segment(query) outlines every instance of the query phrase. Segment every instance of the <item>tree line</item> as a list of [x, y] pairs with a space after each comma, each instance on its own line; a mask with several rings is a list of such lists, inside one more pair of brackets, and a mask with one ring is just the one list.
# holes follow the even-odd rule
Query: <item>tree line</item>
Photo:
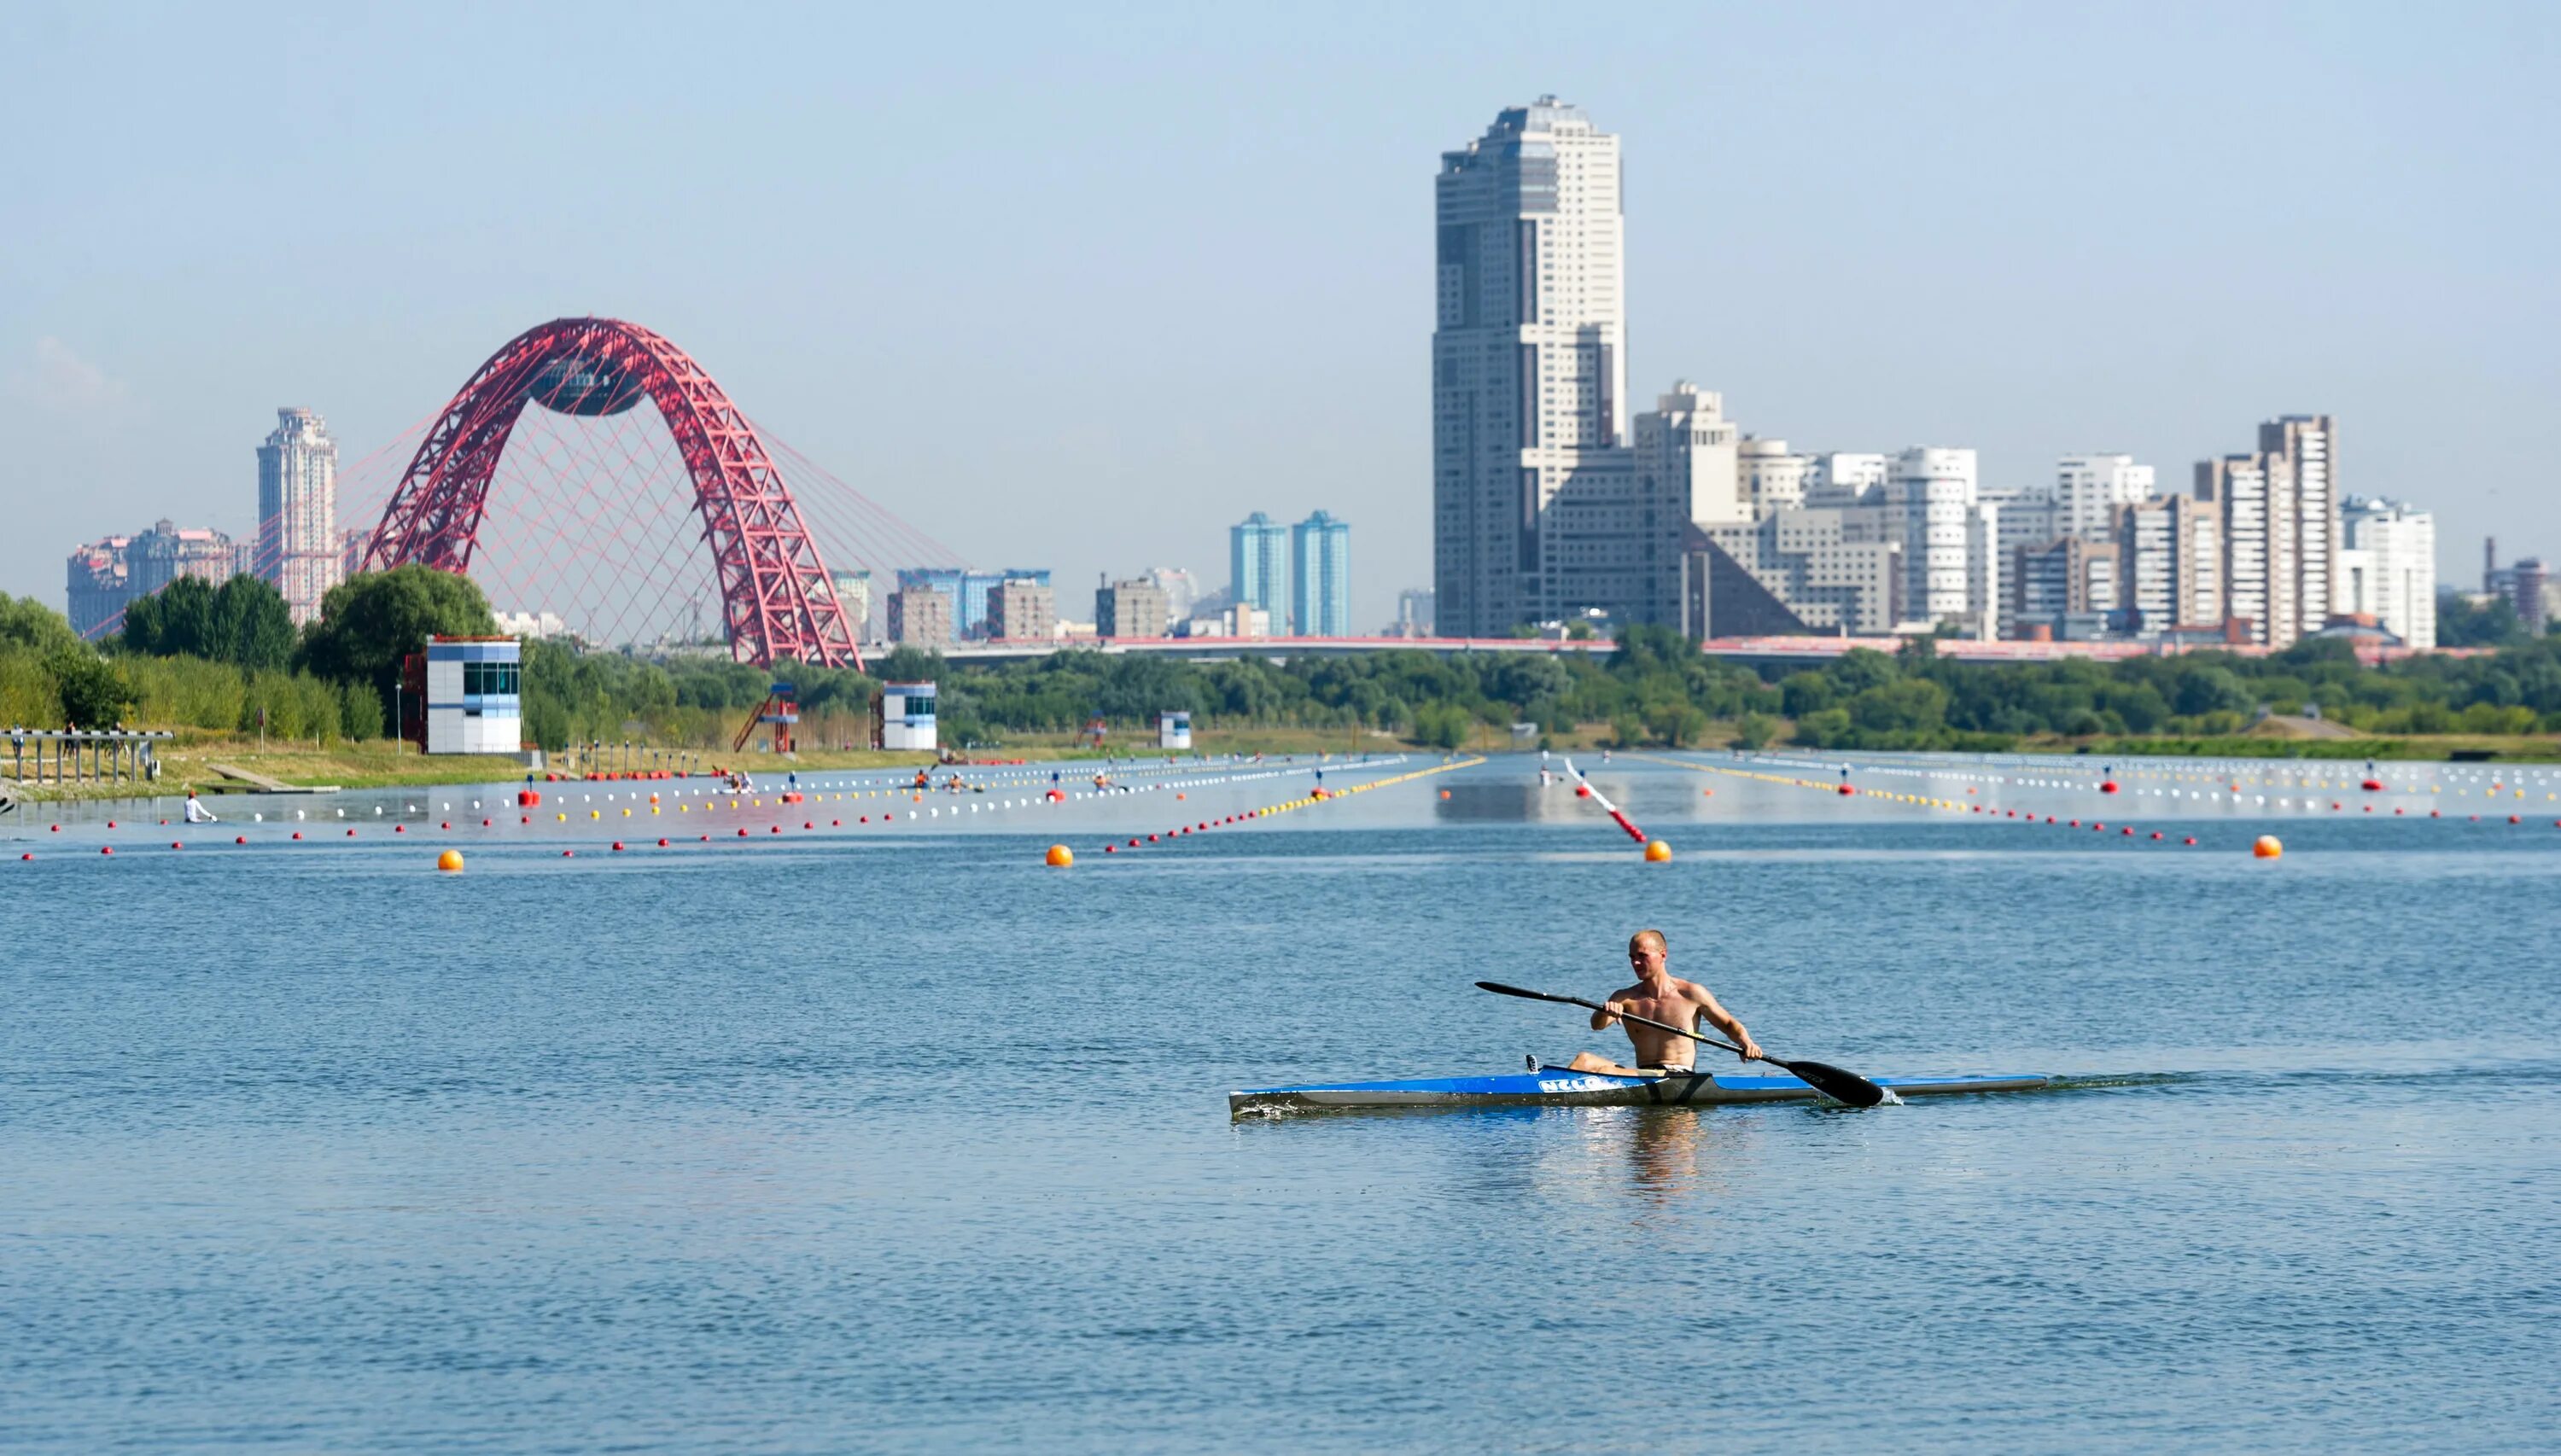
[[[1386, 732], [1419, 744], [1455, 748], [1524, 723], [1546, 740], [1601, 724], [1614, 743], [1688, 746], [1714, 738], [1756, 747], [1784, 738], [1816, 747], [2000, 750], [2038, 739], [2216, 737], [2244, 731], [2261, 712], [2306, 713], [2379, 734], [2561, 732], [2561, 636], [2509, 636], [2496, 653], [2477, 657], [2420, 656], [2368, 669], [2343, 641], [2316, 638], [2264, 658], [2215, 653], [1975, 665], [1941, 656], [1925, 638], [1892, 655], [1858, 649], [1816, 667], [1781, 670], [1710, 658], [1669, 628], [1630, 627], [1607, 654], [1375, 652], [1343, 657], [1194, 661], [1074, 649], [1004, 665], [958, 664], [903, 646], [859, 672], [796, 665], [778, 672], [705, 658], [646, 659], [542, 640], [525, 643], [523, 686], [527, 738], [546, 749], [630, 739], [664, 747], [723, 748], [778, 676], [795, 686], [804, 742], [814, 746], [861, 745], [879, 681], [939, 683], [942, 739], [956, 746], [1024, 733], [1071, 733], [1098, 717], [1124, 737], [1166, 711], [1189, 711], [1197, 726]], [[487, 635], [495, 630], [486, 601], [467, 578], [409, 566], [349, 579], [327, 594], [319, 620], [297, 633], [272, 586], [247, 576], [214, 587], [186, 578], [128, 610], [123, 633], [102, 652], [79, 641], [60, 615], [32, 600], [0, 599], [0, 717], [15, 723], [105, 727], [119, 721], [327, 740], [383, 737], [402, 660], [429, 635]]]

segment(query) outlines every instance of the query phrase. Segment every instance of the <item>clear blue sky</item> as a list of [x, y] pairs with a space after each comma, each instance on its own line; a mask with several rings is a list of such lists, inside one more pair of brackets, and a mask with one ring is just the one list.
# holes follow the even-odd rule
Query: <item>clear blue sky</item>
[[1181, 565], [1223, 584], [1226, 525], [1259, 507], [1286, 520], [1323, 506], [1353, 523], [1356, 617], [1385, 621], [1397, 587], [1429, 581], [1428, 364], [1434, 168], [1504, 105], [1555, 91], [1625, 139], [1632, 391], [1640, 407], [1675, 376], [1720, 390], [1743, 428], [1814, 448], [1978, 447], [1987, 484], [2043, 480], [2061, 451], [2132, 449], [2183, 489], [2193, 459], [2248, 447], [2260, 417], [2315, 409], [2340, 415], [2345, 486], [2434, 508], [2446, 580], [2475, 580], [2481, 537], [2559, 558], [2561, 6], [2342, 5], [1323, 6], [755, 8], [566, 3], [407, 10], [18, 4], [0, 13], [0, 587], [60, 604], [69, 548], [164, 516], [241, 531], [255, 518], [255, 446], [285, 403], [322, 409], [352, 461], [428, 414], [506, 337], [562, 313], [623, 315], [672, 336], [793, 446], [982, 565], [1052, 565], [1071, 613], [1095, 571]]

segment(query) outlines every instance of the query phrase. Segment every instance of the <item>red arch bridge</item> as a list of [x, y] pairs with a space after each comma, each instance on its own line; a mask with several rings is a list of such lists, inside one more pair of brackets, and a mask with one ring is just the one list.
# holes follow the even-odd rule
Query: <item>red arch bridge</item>
[[[885, 577], [894, 566], [949, 564], [955, 556], [760, 432], [702, 367], [666, 338], [626, 320], [561, 318], [521, 333], [482, 364], [427, 426], [406, 469], [392, 485], [358, 566], [368, 571], [415, 563], [479, 578], [496, 606], [538, 613], [556, 605], [582, 617], [572, 628], [596, 641], [630, 642], [654, 628], [665, 641], [685, 635], [671, 614], [692, 608], [692, 636], [707, 639], [700, 608], [717, 595], [720, 631], [733, 658], [768, 667], [781, 660], [860, 668], [860, 621], [848, 609], [837, 568], [860, 563]], [[796, 497], [776, 456], [788, 457], [802, 489]]]

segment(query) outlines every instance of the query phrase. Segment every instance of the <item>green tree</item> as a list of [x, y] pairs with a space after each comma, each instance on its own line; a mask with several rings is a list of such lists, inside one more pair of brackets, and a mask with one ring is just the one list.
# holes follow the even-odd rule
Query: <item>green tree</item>
[[15, 644], [45, 652], [79, 643], [79, 638], [65, 617], [33, 597], [15, 597], [0, 591], [0, 644]]
[[57, 647], [47, 654], [46, 663], [68, 726], [91, 728], [109, 728], [118, 722], [135, 700], [134, 692], [116, 667], [85, 644], [74, 643]]
[[1926, 733], [1944, 727], [1948, 693], [1936, 681], [1909, 680], [1870, 688], [1852, 699], [1848, 716], [1859, 728], [1872, 732]]
[[278, 590], [260, 577], [244, 573], [229, 577], [215, 595], [208, 653], [252, 671], [279, 670], [288, 667], [297, 641], [288, 606]]
[[358, 574], [331, 588], [323, 599], [321, 617], [304, 637], [299, 664], [323, 680], [366, 683], [385, 701], [391, 696], [405, 656], [423, 651], [429, 635], [466, 636], [495, 634], [495, 624], [480, 588], [466, 577], [410, 564], [385, 572]]
[[385, 714], [384, 701], [369, 684], [359, 681], [345, 681], [338, 685], [339, 708], [338, 717], [341, 734], [352, 740], [367, 740], [384, 736]]
[[2194, 667], [2179, 678], [2175, 699], [2176, 710], [2182, 717], [2195, 717], [2214, 712], [2246, 713], [2257, 703], [2257, 697], [2231, 669], [2216, 664]]
[[155, 592], [127, 604], [121, 638], [128, 651], [157, 656], [220, 657], [213, 648], [216, 590], [200, 577], [182, 574]]

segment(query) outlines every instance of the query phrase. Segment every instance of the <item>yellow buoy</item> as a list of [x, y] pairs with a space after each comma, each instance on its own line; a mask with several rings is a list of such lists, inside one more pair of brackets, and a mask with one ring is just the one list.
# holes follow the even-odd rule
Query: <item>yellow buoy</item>
[[1653, 840], [1646, 845], [1643, 854], [1647, 863], [1662, 863], [1672, 860], [1672, 849], [1665, 841]]
[[2257, 838], [2253, 846], [2253, 853], [2256, 858], [2271, 860], [2280, 858], [2284, 852], [2282, 842], [2274, 835], [2264, 835]]
[[464, 868], [464, 858], [457, 850], [447, 849], [440, 854], [435, 862], [437, 870], [444, 873], [460, 873]]
[[1045, 858], [1047, 866], [1059, 868], [1071, 867], [1074, 862], [1074, 855], [1066, 845], [1053, 844], [1048, 850]]

